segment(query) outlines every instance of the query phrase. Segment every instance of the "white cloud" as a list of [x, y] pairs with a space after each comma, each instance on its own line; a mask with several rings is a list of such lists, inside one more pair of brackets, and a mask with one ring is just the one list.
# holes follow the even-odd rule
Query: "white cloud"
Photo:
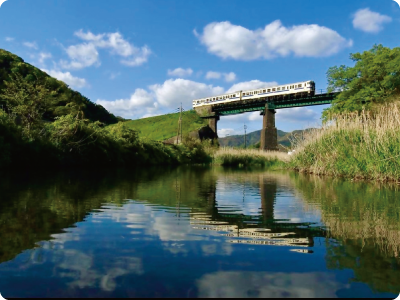
[[29, 48], [31, 48], [37, 50], [38, 48], [38, 47], [36, 42], [24, 42], [23, 45]]
[[226, 82], [231, 82], [236, 80], [236, 74], [233, 72], [227, 73], [223, 73], [211, 71], [208, 71], [206, 74], [205, 78], [208, 79], [220, 79], [222, 76]]
[[281, 109], [277, 110], [276, 116], [276, 120], [279, 121], [294, 122], [309, 123], [313, 123], [309, 125], [313, 125], [317, 123], [319, 119], [319, 114], [312, 110], [308, 108], [304, 107], [293, 107], [295, 108]]
[[156, 84], [149, 87], [155, 94], [157, 101], [162, 105], [166, 107], [172, 108], [178, 107], [182, 101], [184, 107], [192, 107], [192, 100], [208, 96], [223, 94], [224, 90], [222, 87], [209, 85], [184, 79], [170, 79], [161, 84]]
[[155, 102], [154, 95], [143, 89], [136, 89], [129, 99], [121, 99], [113, 101], [108, 101], [99, 99], [95, 102], [101, 105], [111, 112], [119, 116], [127, 118], [133, 118], [134, 116], [138, 117], [144, 114], [150, 115], [159, 105]]
[[39, 63], [43, 64], [46, 59], [48, 59], [52, 58], [52, 57], [51, 53], [40, 52], [38, 56], [39, 56], [38, 61], [39, 59]]
[[7, 37], [6, 36], [5, 41], [10, 42], [14, 41], [15, 39], [11, 37]]
[[43, 69], [41, 70], [45, 72], [51, 76], [57, 78], [57, 79], [66, 83], [72, 87], [75, 88], [80, 88], [87, 87], [88, 85], [87, 81], [85, 79], [72, 76], [73, 75], [69, 72], [64, 72], [53, 70], [49, 70]]
[[173, 70], [168, 70], [168, 74], [169, 76], [178, 77], [184, 77], [191, 76], [193, 72], [193, 70], [189, 68], [187, 69], [179, 68], [177, 68]]
[[388, 23], [392, 21], [392, 18], [388, 16], [384, 15], [382, 15], [376, 12], [372, 12], [369, 8], [364, 8], [366, 9], [361, 9], [356, 12], [353, 16], [354, 18], [353, 20], [353, 24], [354, 28], [370, 33], [377, 33], [382, 30], [383, 30], [383, 25], [384, 23]]
[[248, 90], [262, 88], [266, 87], [270, 87], [278, 85], [278, 83], [276, 82], [263, 82], [259, 80], [252, 80], [250, 81], [237, 83], [230, 87], [227, 92], [233, 92], [243, 90]]
[[236, 74], [232, 72], [228, 73], [224, 73], [224, 78], [226, 82], [231, 82], [236, 80]]
[[62, 61], [60, 63], [61, 67], [68, 69], [80, 69], [94, 65], [98, 66], [100, 65], [99, 56], [98, 52], [94, 44], [87, 43], [83, 43], [85, 44], [74, 45], [67, 48], [66, 51], [71, 60], [70, 62]]
[[265, 26], [264, 29], [250, 30], [241, 26], [234, 25], [227, 21], [223, 22], [214, 22], [206, 25], [201, 36], [194, 31], [195, 34], [206, 47], [209, 52], [223, 58], [229, 58], [240, 60], [270, 59], [279, 56], [286, 56], [290, 54], [301, 57], [305, 56], [310, 57], [328, 56], [337, 53], [342, 49], [352, 45], [352, 41], [344, 38], [335, 31], [326, 27], [320, 26], [315, 24], [294, 26], [289, 28], [283, 26], [279, 19]]
[[125, 65], [130, 66], [138, 66], [143, 64], [148, 61], [148, 58], [152, 52], [148, 46], [144, 46], [140, 48], [136, 47], [123, 38], [122, 34], [118, 32], [112, 33], [105, 33], [96, 35], [89, 31], [86, 33], [81, 30], [74, 32], [75, 36], [86, 42], [81, 44], [71, 46], [66, 49], [66, 51], [71, 60], [70, 64], [63, 61], [61, 65], [65, 68], [77, 69], [100, 64], [99, 57], [97, 49], [108, 49], [113, 54], [123, 57], [123, 58], [120, 62]]
[[206, 73], [206, 79], [217, 79], [221, 78], [221, 73], [212, 71], [210, 71]]

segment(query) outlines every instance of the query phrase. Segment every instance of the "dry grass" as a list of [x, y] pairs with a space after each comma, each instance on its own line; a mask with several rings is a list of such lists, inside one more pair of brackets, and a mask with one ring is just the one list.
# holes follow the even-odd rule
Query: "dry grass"
[[290, 158], [286, 153], [275, 151], [264, 151], [252, 149], [235, 149], [227, 147], [224, 147], [217, 150], [213, 155], [214, 163], [223, 165], [228, 166], [252, 165], [273, 166], [284, 166], [286, 162], [288, 162]]
[[296, 153], [291, 162], [291, 166], [302, 171], [318, 174], [325, 174], [355, 178], [372, 179], [383, 181], [400, 181], [400, 104], [392, 103], [379, 107], [374, 114], [364, 112], [360, 114], [349, 114], [334, 116], [333, 121], [321, 128], [305, 132], [303, 136], [292, 141], [296, 148]]

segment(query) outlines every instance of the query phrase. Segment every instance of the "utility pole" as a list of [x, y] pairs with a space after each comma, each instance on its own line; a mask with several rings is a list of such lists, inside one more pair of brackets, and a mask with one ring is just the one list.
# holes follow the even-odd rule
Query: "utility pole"
[[181, 144], [183, 143], [183, 139], [182, 128], [182, 104], [181, 102], [180, 113], [180, 130], [181, 140]]
[[179, 109], [180, 109], [180, 115], [178, 123], [177, 140], [176, 144], [179, 144], [179, 135], [181, 138], [181, 144], [182, 142], [182, 121], [181, 123], [182, 119], [182, 102], [181, 105]]
[[245, 135], [244, 133], [244, 138], [245, 150], [247, 147], [247, 142], [246, 131], [247, 127], [248, 126], [244, 125], [244, 131]]

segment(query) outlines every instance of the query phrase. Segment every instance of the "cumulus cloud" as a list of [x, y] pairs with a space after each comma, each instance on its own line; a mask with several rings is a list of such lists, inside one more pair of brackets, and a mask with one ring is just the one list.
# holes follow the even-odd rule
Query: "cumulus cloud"
[[37, 43], [35, 42], [25, 42], [22, 44], [26, 47], [37, 50], [38, 48]]
[[103, 106], [109, 111], [119, 116], [127, 118], [131, 118], [135, 116], [141, 116], [144, 114], [150, 114], [159, 106], [155, 102], [154, 95], [143, 89], [138, 88], [128, 99], [121, 99], [113, 101], [109, 101], [98, 99], [96, 103]]
[[206, 79], [217, 79], [221, 78], [221, 73], [212, 71], [208, 71], [206, 74]]
[[40, 52], [38, 56], [38, 59], [39, 63], [43, 64], [46, 59], [48, 59], [52, 58], [52, 57], [51, 53], [41, 52]]
[[216, 55], [225, 59], [229, 58], [237, 60], [241, 60], [270, 59], [279, 56], [287, 56], [291, 54], [301, 57], [317, 57], [333, 55], [342, 49], [352, 45], [352, 41], [344, 38], [332, 29], [314, 24], [310, 25], [303, 25], [288, 27], [283, 26], [279, 19], [267, 25], [263, 29], [251, 30], [238, 25], [234, 25], [227, 21], [223, 22], [214, 22], [206, 25], [201, 35], [196, 32], [194, 32], [202, 43], [207, 47], [208, 52]]
[[120, 62], [125, 65], [134, 67], [141, 65], [147, 62], [150, 55], [152, 53], [149, 47], [145, 45], [144, 47], [138, 48], [123, 38], [122, 34], [118, 32], [112, 33], [94, 34], [89, 31], [85, 33], [81, 29], [73, 34], [85, 42], [84, 43], [70, 46], [66, 49], [67, 54], [71, 60], [70, 62], [61, 61], [62, 67], [69, 69], [79, 69], [95, 65], [100, 65], [98, 49], [108, 49], [111, 53], [122, 57]]
[[51, 76], [57, 78], [57, 79], [66, 83], [72, 87], [75, 88], [80, 88], [87, 87], [88, 85], [87, 81], [85, 79], [81, 78], [75, 77], [69, 72], [63, 72], [55, 70], [49, 70], [43, 69], [41, 70], [45, 72]]
[[379, 14], [379, 13], [371, 11], [368, 7], [364, 9], [359, 9], [353, 16], [353, 24], [354, 28], [370, 33], [377, 33], [383, 30], [383, 24], [391, 22], [392, 18], [388, 16]]
[[189, 68], [185, 69], [181, 68], [177, 68], [173, 70], [168, 70], [168, 74], [169, 76], [178, 77], [187, 77], [192, 75], [193, 71], [193, 70]]
[[242, 82], [235, 84], [228, 89], [227, 92], [227, 93], [232, 92], [234, 92], [242, 90], [246, 90], [257, 89], [266, 87], [270, 87], [278, 85], [278, 83], [276, 82], [263, 82], [259, 80], [252, 80], [250, 81]]
[[99, 66], [100, 64], [99, 58], [99, 54], [97, 50], [95, 45], [88, 43], [83, 43], [85, 44], [74, 45], [67, 48], [66, 51], [68, 55], [71, 60], [70, 62], [62, 61], [60, 63], [61, 67], [68, 69], [80, 69], [94, 65]]
[[156, 84], [149, 87], [153, 91], [158, 102], [162, 105], [170, 108], [179, 106], [181, 102], [184, 103], [188, 103], [192, 104], [192, 100], [194, 99], [221, 94], [223, 94], [224, 90], [223, 88], [218, 86], [216, 87], [202, 83], [197, 82], [184, 79], [170, 79], [161, 84]]
[[304, 107], [293, 107], [295, 108], [281, 109], [277, 110], [276, 116], [276, 120], [279, 121], [293, 122], [312, 123], [317, 123], [319, 119], [319, 114], [312, 110], [308, 108]]
[[236, 80], [236, 74], [233, 72], [227, 73], [223, 73], [211, 71], [208, 71], [206, 74], [205, 78], [208, 79], [219, 79], [223, 77], [226, 82], [231, 82]]
[[236, 74], [233, 72], [229, 72], [231, 73], [224, 73], [224, 78], [226, 82], [231, 82], [236, 80]]

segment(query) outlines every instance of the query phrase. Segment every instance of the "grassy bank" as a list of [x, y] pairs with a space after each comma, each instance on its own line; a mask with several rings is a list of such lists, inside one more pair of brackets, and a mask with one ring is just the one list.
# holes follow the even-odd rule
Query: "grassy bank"
[[313, 130], [305, 133], [302, 139], [297, 140], [297, 151], [290, 163], [291, 167], [303, 172], [328, 175], [358, 179], [366, 179], [384, 181], [400, 181], [400, 104], [392, 103], [379, 107], [374, 113], [368, 112], [337, 115], [330, 124], [325, 125], [320, 129]]
[[270, 168], [284, 168], [286, 165], [289, 159], [288, 155], [286, 153], [275, 151], [269, 151], [267, 152], [259, 150], [251, 149], [243, 149], [225, 148], [226, 147], [216, 150], [213, 154], [213, 163], [218, 164], [224, 166], [246, 166], [257, 165]]
[[121, 166], [134, 167], [140, 165], [147, 165], [205, 163], [209, 163], [212, 159], [205, 151], [203, 146], [200, 142], [190, 141], [182, 145], [165, 145], [160, 142], [144, 140], [139, 137], [137, 132], [128, 128], [122, 123], [112, 126], [105, 126], [101, 123], [79, 118], [70, 114], [58, 118], [53, 122], [47, 123], [40, 120], [33, 126], [19, 125], [14, 116], [7, 113], [0, 109], [0, 169], [8, 168], [57, 167], [80, 167], [85, 166], [94, 167]]

